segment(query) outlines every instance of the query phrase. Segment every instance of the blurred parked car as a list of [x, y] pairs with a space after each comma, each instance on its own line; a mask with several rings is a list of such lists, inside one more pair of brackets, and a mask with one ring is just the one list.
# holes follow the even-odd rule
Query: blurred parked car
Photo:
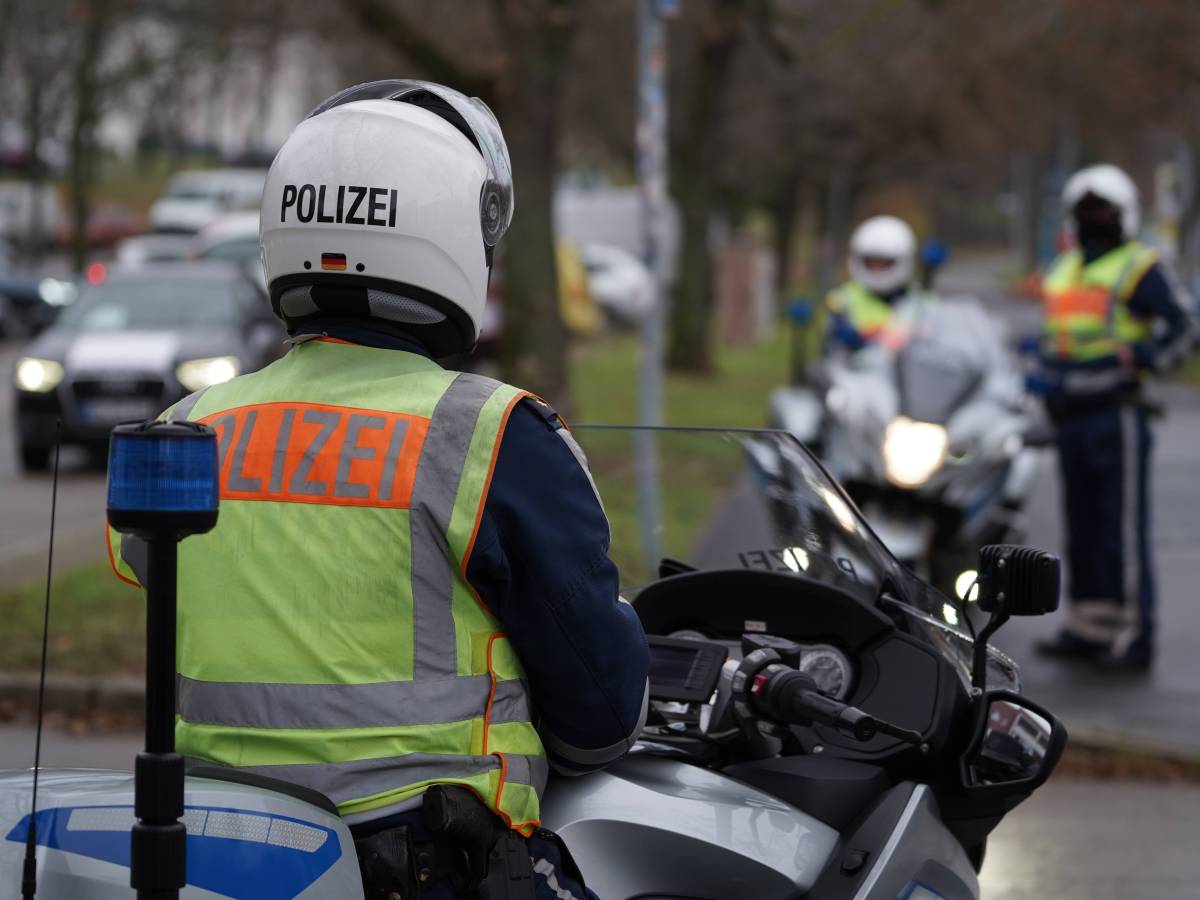
[[[87, 245], [93, 247], [111, 247], [124, 239], [138, 234], [144, 230], [144, 221], [128, 207], [122, 204], [109, 203], [98, 206], [89, 213], [85, 232]], [[59, 232], [59, 240], [62, 245], [73, 244], [75, 232], [74, 224], [68, 216]]]
[[651, 273], [638, 257], [616, 246], [599, 243], [583, 243], [578, 248], [579, 257], [587, 273], [589, 290], [593, 299], [613, 323], [627, 327], [635, 325], [643, 319], [651, 309], [654, 301], [654, 287]]
[[19, 268], [20, 254], [4, 242], [0, 240], [0, 337], [23, 337], [38, 333], [53, 321], [62, 307], [70, 304], [76, 296], [76, 288], [72, 281], [47, 276]]
[[52, 245], [58, 237], [66, 221], [65, 213], [57, 190], [53, 185], [43, 184], [37, 192], [39, 210], [38, 232], [35, 236], [31, 234], [34, 191], [29, 183], [24, 181], [0, 181], [0, 239], [27, 246], [34, 244], [44, 247]]
[[267, 288], [264, 270], [262, 266], [259, 239], [259, 213], [255, 211], [245, 211], [225, 215], [213, 221], [198, 234], [193, 245], [193, 254], [196, 259], [225, 260], [240, 266], [265, 292]]
[[258, 368], [283, 354], [285, 332], [257, 287], [237, 267], [221, 263], [188, 262], [151, 265], [135, 270], [118, 270], [99, 283], [86, 286], [52, 326], [25, 348], [14, 368], [20, 460], [26, 469], [38, 470], [46, 467], [54, 438], [56, 420], [62, 417], [64, 442], [102, 450], [112, 427], [119, 422], [151, 417], [190, 392]]
[[191, 257], [194, 245], [194, 239], [191, 235], [177, 234], [141, 234], [126, 238], [119, 243], [115, 252], [115, 265], [120, 268], [137, 268], [149, 264], [184, 260]]
[[165, 193], [152, 206], [150, 212], [150, 224], [153, 231], [197, 232], [226, 213], [257, 208], [260, 202], [266, 175], [266, 169], [216, 169], [212, 170], [191, 170], [178, 173], [169, 180]]
[[[603, 320], [621, 327], [635, 327], [651, 309], [655, 299], [651, 273], [636, 256], [616, 246], [600, 243], [576, 244], [567, 240], [558, 240], [555, 246], [560, 314], [569, 332], [576, 337], [591, 337], [603, 329]], [[504, 254], [501, 248], [495, 255], [475, 358], [486, 361], [498, 358], [505, 322], [504, 292], [506, 283]]]
[[198, 234], [193, 245], [194, 256], [204, 259], [225, 259], [241, 263], [260, 259], [259, 232], [259, 213], [255, 211], [243, 211], [222, 216], [209, 224]]

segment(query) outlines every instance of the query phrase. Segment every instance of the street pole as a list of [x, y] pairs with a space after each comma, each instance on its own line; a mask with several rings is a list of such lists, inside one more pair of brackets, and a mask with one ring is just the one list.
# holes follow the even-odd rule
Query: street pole
[[[638, 38], [638, 97], [636, 135], [637, 170], [642, 226], [643, 258], [652, 276], [653, 302], [641, 325], [641, 362], [638, 424], [644, 428], [662, 425], [663, 333], [666, 310], [666, 284], [664, 260], [664, 226], [667, 201], [667, 56], [665, 19], [676, 12], [677, 0], [640, 0]], [[661, 557], [657, 453], [652, 430], [639, 430], [635, 437], [635, 460], [638, 484], [638, 509], [643, 554], [652, 576]]]

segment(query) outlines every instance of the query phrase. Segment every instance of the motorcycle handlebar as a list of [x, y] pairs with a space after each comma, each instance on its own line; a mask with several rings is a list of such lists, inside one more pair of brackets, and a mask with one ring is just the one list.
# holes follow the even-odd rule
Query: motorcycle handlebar
[[796, 670], [780, 665], [771, 665], [755, 677], [751, 692], [755, 708], [766, 717], [783, 724], [798, 725], [823, 724], [847, 733], [860, 742], [870, 741], [877, 733], [884, 733], [915, 744], [923, 743], [923, 738], [919, 733], [894, 726], [820, 692], [810, 677]]

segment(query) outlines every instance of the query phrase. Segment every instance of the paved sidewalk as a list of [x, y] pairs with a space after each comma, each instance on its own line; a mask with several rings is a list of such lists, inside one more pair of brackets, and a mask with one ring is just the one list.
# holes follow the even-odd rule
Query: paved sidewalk
[[1006, 818], [990, 838], [980, 881], [983, 900], [1193, 900], [1200, 895], [1200, 856], [1196, 852], [1196, 837], [1200, 822], [1200, 786], [1127, 782], [1051, 781]]
[[[1154, 670], [1144, 677], [1114, 677], [1095, 672], [1090, 666], [1065, 664], [1041, 659], [1031, 651], [1035, 639], [1052, 634], [1064, 619], [1064, 610], [1045, 618], [1013, 620], [999, 633], [995, 644], [1015, 656], [1021, 665], [1028, 695], [1044, 703], [1080, 735], [1119, 740], [1200, 756], [1200, 393], [1178, 387], [1165, 392], [1171, 412], [1159, 426], [1153, 477], [1154, 540], [1159, 586], [1159, 625], [1158, 658]], [[1030, 512], [1031, 529], [1027, 542], [1055, 552], [1063, 551], [1057, 472], [1053, 456], [1049, 454], [1040, 473]]]
[[[1037, 619], [1013, 619], [997, 636], [995, 644], [1015, 657], [1021, 666], [1027, 695], [1053, 710], [1077, 736], [1200, 757], [1200, 390], [1167, 384], [1157, 389], [1169, 412], [1156, 428], [1156, 444], [1152, 474], [1154, 542], [1159, 582], [1159, 655], [1154, 671], [1142, 678], [1104, 676], [1085, 666], [1054, 663], [1034, 656], [1033, 641], [1056, 632], [1064, 612]], [[943, 282], [950, 291], [979, 294], [1018, 333], [1038, 325], [1037, 305], [1007, 298], [1000, 278], [1013, 270], [1003, 255], [965, 259], [949, 269]], [[1046, 451], [1028, 513], [1030, 527], [1027, 543], [1061, 554], [1063, 547], [1057, 464], [1052, 451]]]

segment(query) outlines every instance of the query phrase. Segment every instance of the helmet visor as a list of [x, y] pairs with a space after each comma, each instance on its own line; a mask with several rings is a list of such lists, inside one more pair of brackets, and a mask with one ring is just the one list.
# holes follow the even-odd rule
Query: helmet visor
[[407, 102], [428, 109], [451, 123], [469, 139], [483, 157], [489, 173], [480, 201], [481, 224], [485, 243], [495, 247], [511, 223], [514, 204], [511, 161], [499, 123], [491, 109], [479, 98], [467, 96], [453, 89], [435, 83], [412, 79], [391, 79], [357, 85], [343, 90], [327, 99], [312, 110], [306, 118], [311, 118], [338, 106], [357, 101], [383, 99]]
[[898, 260], [892, 257], [877, 255], [864, 255], [860, 257], [863, 265], [869, 270], [877, 272], [884, 272], [890, 270], [898, 265]]

